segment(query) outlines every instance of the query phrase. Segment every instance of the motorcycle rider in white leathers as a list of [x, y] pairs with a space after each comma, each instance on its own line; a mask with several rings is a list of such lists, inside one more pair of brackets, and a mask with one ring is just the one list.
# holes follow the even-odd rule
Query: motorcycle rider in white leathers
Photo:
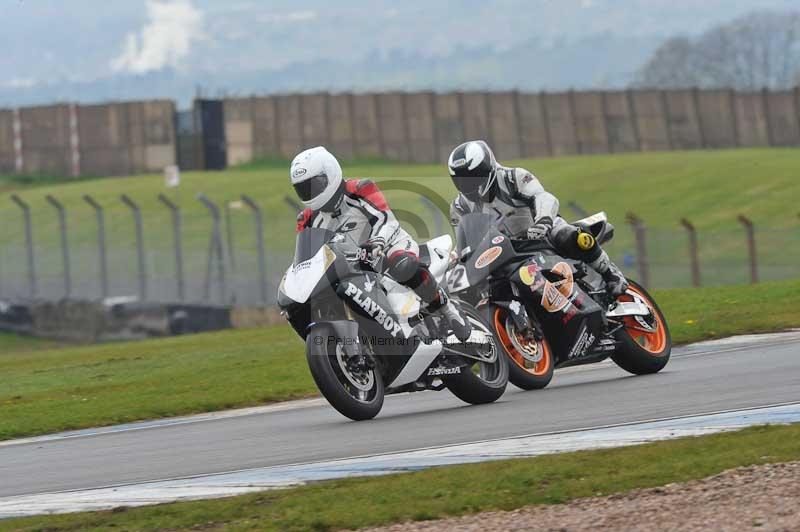
[[559, 216], [559, 201], [555, 196], [545, 190], [537, 178], [530, 172], [522, 168], [511, 168], [500, 165], [486, 142], [479, 140], [466, 142], [453, 149], [448, 161], [450, 175], [459, 193], [451, 204], [451, 222], [455, 227], [463, 214], [474, 212], [491, 213], [505, 218], [506, 226], [511, 228], [511, 237], [535, 240], [549, 239], [559, 253], [565, 257], [585, 262], [604, 278], [609, 295], [616, 298], [627, 290], [628, 284], [623, 274], [591, 235], [568, 223]]
[[347, 232], [362, 248], [363, 256], [372, 258], [385, 255], [385, 272], [399, 283], [412, 289], [427, 306], [427, 311], [439, 311], [449, 323], [456, 337], [463, 342], [470, 336], [471, 326], [455, 307], [428, 269], [419, 259], [419, 246], [406, 231], [402, 229], [376, 184], [369, 179], [355, 180], [343, 179], [340, 165], [336, 158], [323, 147], [315, 147], [304, 151], [297, 155], [291, 163], [290, 174], [291, 183], [306, 208], [297, 217], [297, 232], [309, 227], [319, 227], [335, 232]]

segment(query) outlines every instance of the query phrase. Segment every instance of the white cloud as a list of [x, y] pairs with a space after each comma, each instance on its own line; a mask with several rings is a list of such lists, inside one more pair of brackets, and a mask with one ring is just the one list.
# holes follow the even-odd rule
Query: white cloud
[[265, 13], [261, 14], [257, 17], [260, 22], [267, 23], [276, 23], [299, 22], [307, 21], [316, 19], [318, 15], [316, 11], [312, 10], [303, 10], [301, 11], [296, 11], [284, 13]]
[[203, 36], [204, 13], [193, 6], [190, 0], [147, 0], [148, 23], [137, 33], [130, 33], [126, 36], [123, 52], [111, 62], [111, 68], [115, 71], [124, 71], [134, 73], [142, 73], [170, 66], [177, 66], [189, 53], [193, 42]]
[[32, 87], [37, 84], [36, 80], [32, 78], [25, 78], [15, 77], [7, 81], [1, 82], [0, 86], [17, 89], [18, 88], [28, 88]]

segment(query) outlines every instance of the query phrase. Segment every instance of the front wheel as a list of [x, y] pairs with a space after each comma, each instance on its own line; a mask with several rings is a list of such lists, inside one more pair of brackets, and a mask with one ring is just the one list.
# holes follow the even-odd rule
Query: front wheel
[[384, 399], [384, 384], [379, 372], [365, 364], [364, 354], [361, 360], [346, 353], [341, 342], [334, 341], [334, 330], [324, 325], [318, 325], [311, 330], [306, 338], [306, 347], [307, 361], [313, 378], [319, 390], [330, 404], [339, 412], [350, 419], [358, 421], [374, 418], [381, 410]]
[[457, 302], [463, 316], [470, 321], [473, 330], [473, 334], [477, 331], [483, 333], [487, 343], [470, 345], [468, 349], [472, 350], [487, 361], [480, 361], [470, 358], [463, 358], [470, 364], [458, 374], [442, 377], [443, 382], [454, 395], [463, 401], [472, 404], [484, 404], [494, 402], [502, 396], [508, 383], [508, 364], [500, 350], [495, 337], [489, 325], [482, 317], [478, 310], [464, 302]]
[[672, 346], [670, 333], [666, 320], [655, 301], [643, 287], [635, 282], [629, 280], [629, 287], [626, 293], [619, 297], [617, 301], [638, 301], [646, 305], [651, 311], [650, 316], [628, 316], [623, 318], [623, 327], [616, 334], [616, 338], [621, 344], [611, 357], [618, 366], [633, 374], [639, 375], [655, 373], [664, 368], [669, 360]]
[[509, 360], [509, 379], [512, 384], [524, 390], [542, 389], [548, 385], [552, 379], [555, 365], [552, 351], [546, 337], [539, 340], [527, 337], [518, 331], [507, 309], [491, 304], [482, 307], [482, 315], [489, 322], [505, 353]]

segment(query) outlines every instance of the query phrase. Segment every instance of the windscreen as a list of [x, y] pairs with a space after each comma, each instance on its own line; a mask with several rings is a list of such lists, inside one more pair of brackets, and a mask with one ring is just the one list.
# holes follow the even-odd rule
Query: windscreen
[[298, 234], [296, 241], [296, 246], [293, 264], [296, 265], [313, 257], [319, 250], [323, 246], [330, 240], [334, 233], [326, 229], [318, 228], [307, 228]]
[[497, 227], [498, 218], [492, 214], [480, 213], [470, 213], [462, 216], [456, 230], [457, 245], [459, 251], [468, 246], [476, 248], [487, 234], [493, 229]]

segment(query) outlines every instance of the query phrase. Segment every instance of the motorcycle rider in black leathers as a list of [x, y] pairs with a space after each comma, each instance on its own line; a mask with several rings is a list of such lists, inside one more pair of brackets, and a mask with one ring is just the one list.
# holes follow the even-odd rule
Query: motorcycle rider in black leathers
[[627, 290], [628, 284], [623, 274], [591, 235], [568, 223], [559, 216], [559, 202], [557, 198], [545, 190], [537, 178], [530, 172], [522, 168], [510, 168], [500, 165], [486, 142], [479, 140], [466, 142], [453, 149], [448, 161], [449, 171], [454, 184], [460, 193], [451, 204], [451, 224], [457, 225], [462, 215], [474, 212], [490, 213], [504, 217], [506, 227], [510, 228], [512, 238], [526, 238], [532, 240], [550, 239], [559, 254], [568, 258], [585, 262], [603, 277], [610, 295], [615, 298]]

